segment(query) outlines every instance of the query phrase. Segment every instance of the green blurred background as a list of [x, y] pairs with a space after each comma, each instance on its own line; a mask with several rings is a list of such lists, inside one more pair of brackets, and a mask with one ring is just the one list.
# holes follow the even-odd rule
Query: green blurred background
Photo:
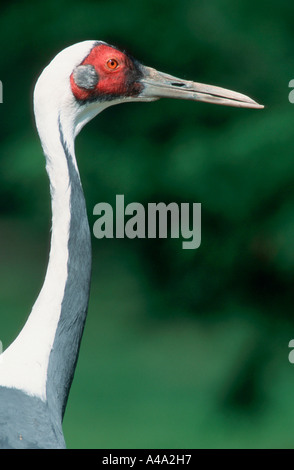
[[87, 203], [90, 228], [96, 219], [92, 214], [95, 203], [102, 201], [114, 204], [116, 194], [124, 194], [126, 202], [202, 202], [202, 244], [198, 250], [183, 250], [179, 240], [93, 240], [93, 277], [89, 310], [79, 361], [65, 417], [64, 430], [69, 448], [294, 448], [294, 366], [288, 362], [288, 343], [294, 336], [294, 139], [294, 106], [288, 102], [289, 81], [294, 78], [294, 4], [292, 0], [232, 1], [182, 0], [100, 1], [52, 0], [48, 2], [27, 1], [1, 2], [0, 19], [0, 78], [3, 83], [3, 102], [0, 106], [0, 337], [5, 349], [23, 326], [43, 281], [49, 249], [50, 211], [49, 189], [42, 152], [34, 126], [31, 101], [34, 82], [42, 69], [58, 51], [71, 44], [86, 39], [100, 39], [125, 48], [145, 64], [176, 76], [221, 86], [245, 93], [267, 106], [263, 111], [220, 107], [183, 101], [163, 100], [151, 104], [133, 103], [107, 109], [83, 130], [76, 143], [76, 152]]

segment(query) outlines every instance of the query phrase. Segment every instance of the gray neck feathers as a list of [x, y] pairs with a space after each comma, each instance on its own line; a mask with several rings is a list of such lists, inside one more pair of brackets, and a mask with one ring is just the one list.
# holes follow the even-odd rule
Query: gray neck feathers
[[89, 294], [91, 270], [91, 241], [84, 196], [78, 172], [74, 164], [74, 157], [70, 152], [66, 143], [61, 123], [59, 118], [59, 127], [60, 139], [67, 162], [70, 182], [70, 222], [68, 242], [68, 276], [65, 288], [60, 317], [49, 361], [46, 390], [48, 405], [53, 413], [57, 413], [62, 420], [64, 413], [68, 396], [74, 373], [79, 352], [80, 344], [87, 312]]

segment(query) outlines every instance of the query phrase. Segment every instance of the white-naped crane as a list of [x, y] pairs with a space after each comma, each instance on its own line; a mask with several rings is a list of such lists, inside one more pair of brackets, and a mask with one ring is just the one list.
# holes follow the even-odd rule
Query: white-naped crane
[[0, 356], [0, 448], [65, 448], [62, 423], [68, 396], [75, 369], [87, 311], [91, 271], [91, 241], [84, 197], [75, 155], [74, 142], [75, 138], [85, 124], [106, 108], [115, 104], [139, 101], [152, 101], [162, 98], [177, 98], [245, 108], [259, 108], [263, 107], [245, 95], [221, 88], [180, 79], [144, 66], [128, 54], [102, 41], [85, 41], [71, 46], [60, 52], [41, 73], [34, 90], [34, 110], [37, 128], [46, 159], [46, 168], [49, 176], [52, 207], [52, 231], [49, 261], [44, 283], [25, 325], [15, 340]]

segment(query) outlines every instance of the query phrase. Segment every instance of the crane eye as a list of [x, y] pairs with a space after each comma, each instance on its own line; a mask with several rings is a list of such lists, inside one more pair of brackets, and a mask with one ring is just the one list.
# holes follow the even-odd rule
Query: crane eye
[[107, 66], [108, 68], [113, 70], [117, 68], [118, 66], [118, 61], [115, 59], [109, 59], [107, 62]]

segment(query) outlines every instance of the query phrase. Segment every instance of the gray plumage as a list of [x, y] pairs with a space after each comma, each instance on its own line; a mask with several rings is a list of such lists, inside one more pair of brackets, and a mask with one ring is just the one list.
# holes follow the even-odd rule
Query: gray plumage
[[25, 394], [21, 390], [0, 387], [0, 448], [3, 449], [60, 449], [65, 448], [65, 444], [60, 421], [56, 420], [51, 412], [50, 405], [35, 397], [31, 397]]
[[95, 88], [99, 80], [98, 74], [93, 66], [88, 64], [89, 65], [81, 65], [75, 68], [74, 72], [73, 70], [73, 75], [75, 83], [80, 87], [85, 89], [90, 90]]

